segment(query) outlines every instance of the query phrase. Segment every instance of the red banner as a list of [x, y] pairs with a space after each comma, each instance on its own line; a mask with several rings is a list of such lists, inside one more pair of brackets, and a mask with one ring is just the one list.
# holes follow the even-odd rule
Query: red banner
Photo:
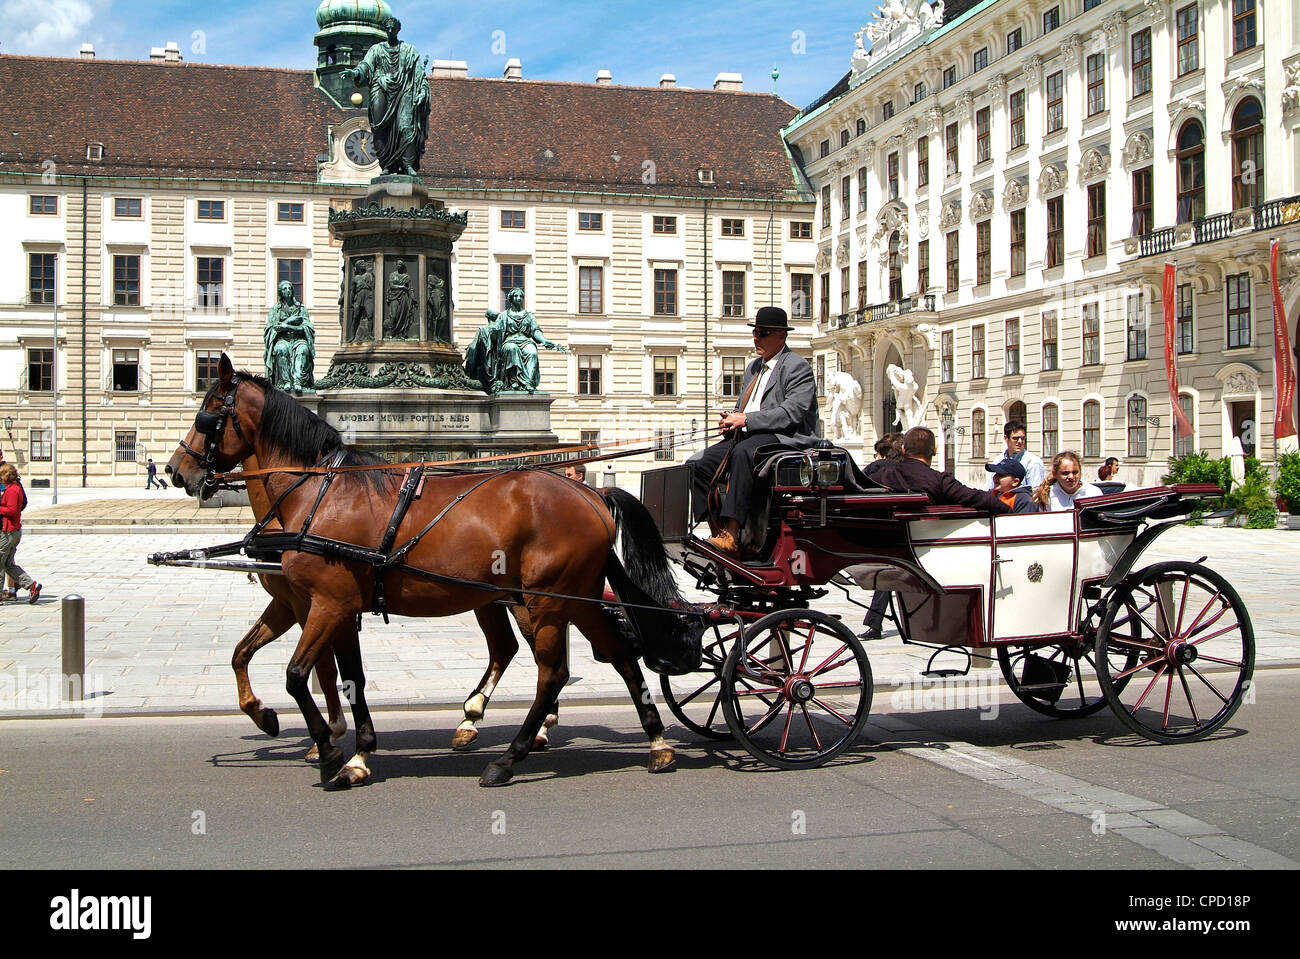
[[1176, 338], [1175, 323], [1176, 289], [1175, 266], [1167, 262], [1165, 267], [1162, 293], [1163, 297], [1165, 337], [1165, 361], [1170, 399], [1178, 437], [1183, 438], [1193, 435], [1194, 429], [1178, 401], [1178, 387], [1176, 365]]
[[1274, 374], [1276, 394], [1275, 403], [1274, 440], [1296, 435], [1297, 431], [1292, 413], [1295, 397], [1296, 373], [1290, 346], [1287, 324], [1278, 278], [1279, 241], [1273, 240], [1271, 244], [1270, 265], [1273, 305], [1274, 337]]

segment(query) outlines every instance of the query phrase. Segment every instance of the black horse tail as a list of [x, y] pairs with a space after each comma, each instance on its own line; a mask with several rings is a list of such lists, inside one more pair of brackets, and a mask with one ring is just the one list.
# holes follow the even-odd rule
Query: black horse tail
[[607, 559], [605, 573], [612, 589], [624, 606], [627, 621], [636, 637], [647, 666], [657, 672], [678, 675], [698, 669], [702, 659], [702, 622], [674, 610], [684, 610], [689, 606], [677, 586], [665, 548], [652, 516], [634, 496], [620, 489], [611, 488], [600, 491], [621, 533], [622, 563], [612, 548]]

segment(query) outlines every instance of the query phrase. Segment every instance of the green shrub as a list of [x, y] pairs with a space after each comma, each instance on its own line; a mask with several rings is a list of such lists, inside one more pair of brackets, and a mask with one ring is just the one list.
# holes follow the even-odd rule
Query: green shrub
[[1286, 503], [1288, 512], [1294, 515], [1300, 514], [1300, 453], [1287, 453], [1278, 457], [1279, 474], [1276, 486], [1277, 497]]
[[1198, 451], [1179, 457], [1171, 457], [1168, 461], [1169, 473], [1161, 478], [1163, 483], [1167, 485], [1182, 483], [1215, 483], [1226, 489], [1228, 484], [1223, 481], [1223, 474], [1220, 461], [1211, 459], [1205, 451]]
[[1278, 511], [1275, 506], [1271, 505], [1250, 511], [1248, 517], [1246, 528], [1253, 529], [1273, 529], [1277, 526]]

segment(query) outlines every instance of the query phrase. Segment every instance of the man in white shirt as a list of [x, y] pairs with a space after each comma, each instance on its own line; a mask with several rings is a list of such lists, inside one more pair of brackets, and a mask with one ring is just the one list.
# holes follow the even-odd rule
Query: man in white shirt
[[[1026, 449], [1027, 439], [1027, 429], [1025, 424], [1018, 420], [1009, 420], [1004, 427], [1004, 436], [1006, 440], [1006, 449], [1005, 454], [991, 461], [987, 469], [1005, 459], [1010, 459], [1019, 463], [1025, 470], [1023, 484], [1035, 490], [1046, 476], [1046, 469], [1042, 459]], [[993, 490], [995, 474], [990, 470], [985, 489]]]
[[721, 527], [709, 541], [717, 549], [737, 556], [740, 552], [739, 529], [749, 511], [753, 481], [755, 451], [775, 443], [804, 449], [822, 436], [817, 408], [815, 377], [809, 362], [785, 347], [790, 328], [785, 310], [769, 306], [760, 309], [752, 326], [757, 358], [748, 365], [741, 387], [741, 395], [732, 411], [722, 414], [718, 426], [725, 439], [691, 457], [694, 517], [697, 523], [708, 516], [707, 494], [718, 473], [731, 477], [719, 509]]

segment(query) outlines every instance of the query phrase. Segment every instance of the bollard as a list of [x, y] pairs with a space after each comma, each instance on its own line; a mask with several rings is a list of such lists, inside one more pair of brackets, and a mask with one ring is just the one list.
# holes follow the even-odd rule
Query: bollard
[[66, 700], [80, 700], [84, 698], [85, 644], [85, 602], [82, 596], [71, 593], [62, 599], [62, 672], [61, 695]]

